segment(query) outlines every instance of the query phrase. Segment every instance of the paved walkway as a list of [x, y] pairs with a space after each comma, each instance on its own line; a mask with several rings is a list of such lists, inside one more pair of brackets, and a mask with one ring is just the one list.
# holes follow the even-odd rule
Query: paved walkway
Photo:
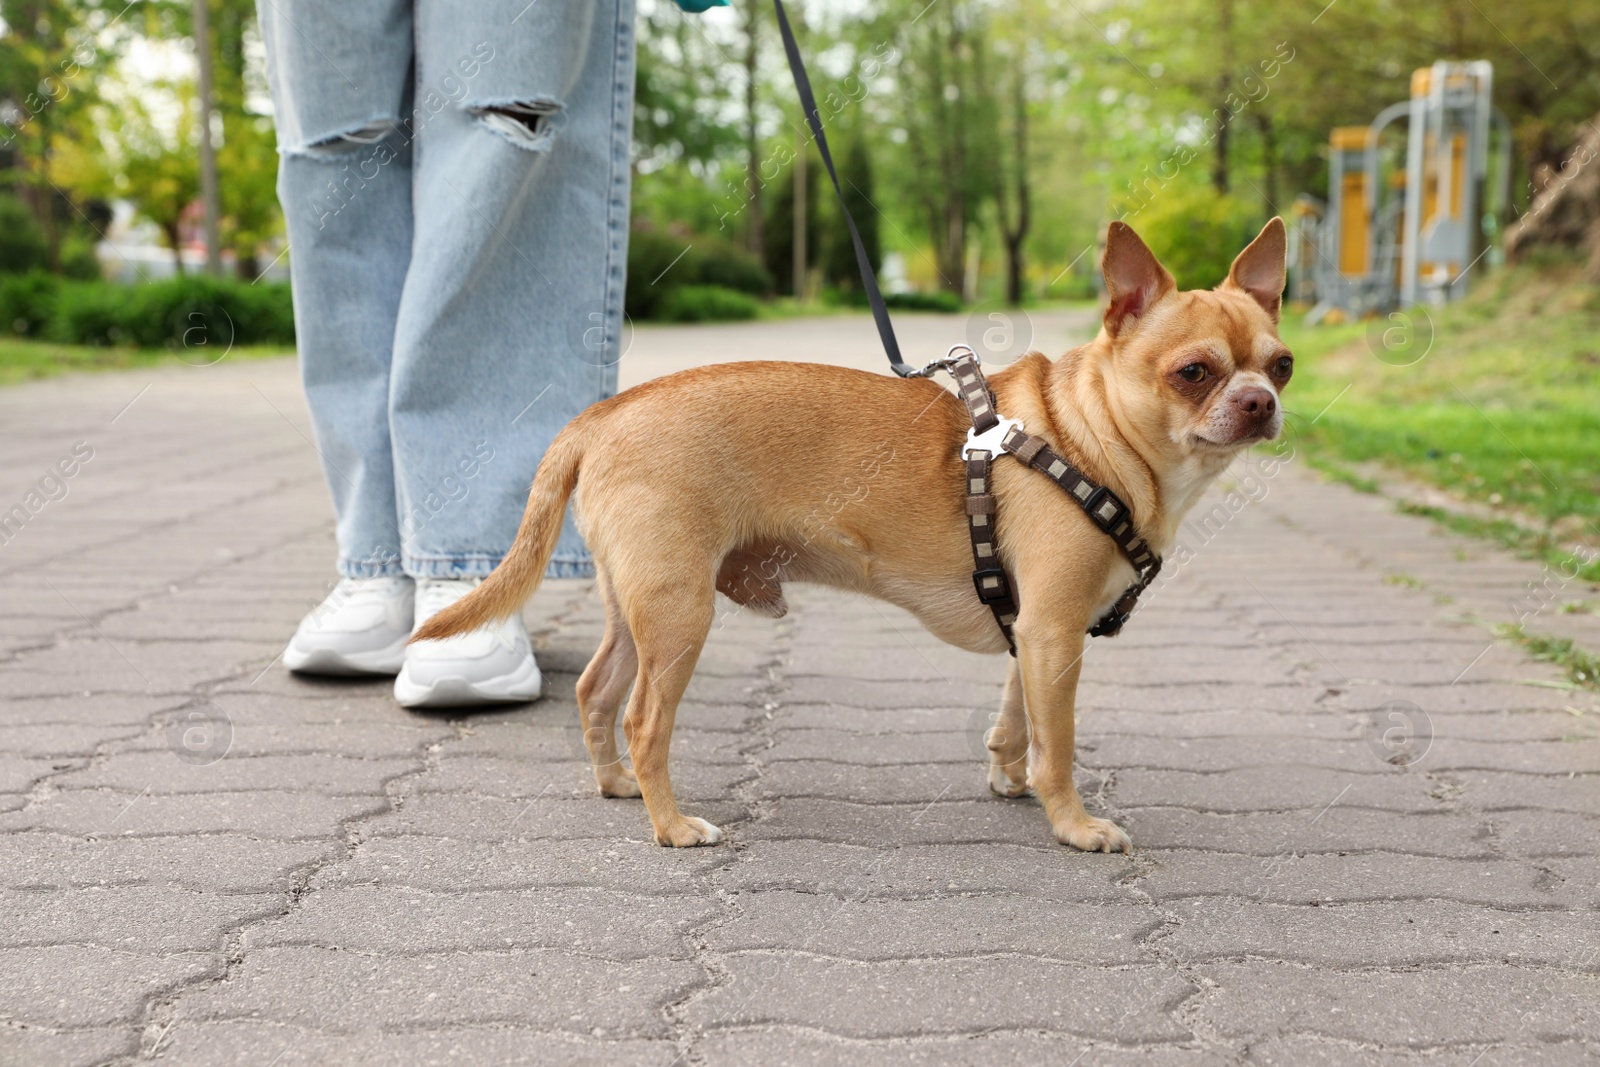
[[[1004, 665], [939, 646], [891, 607], [813, 589], [778, 623], [730, 612], [712, 637], [681, 716], [673, 760], [685, 805], [731, 831], [728, 846], [681, 852], [654, 847], [640, 803], [595, 798], [577, 732], [572, 686], [599, 636], [598, 606], [583, 582], [550, 583], [528, 607], [551, 695], [531, 706], [460, 717], [404, 713], [381, 684], [296, 680], [274, 663], [286, 634], [329, 584], [330, 514], [290, 363], [223, 364], [62, 380], [0, 391], [0, 509], [22, 499], [60, 459], [74, 472], [0, 554], [0, 1063], [369, 1064], [477, 1063], [702, 1064], [1500, 1064], [1591, 1062], [1600, 1034], [1600, 705], [1461, 617], [1509, 618], [1538, 570], [1300, 471], [1242, 485], [1256, 501], [1190, 535], [1196, 554], [1119, 639], [1095, 642], [1084, 669], [1079, 778], [1091, 807], [1122, 821], [1139, 849], [1131, 856], [1084, 855], [1053, 845], [1036, 803], [988, 796], [980, 747]], [[868, 322], [639, 331], [630, 377], [747, 342], [760, 355], [874, 359]], [[947, 327], [907, 316], [901, 332], [931, 348]], [[1085, 322], [1067, 314], [1041, 324], [1054, 349]]]

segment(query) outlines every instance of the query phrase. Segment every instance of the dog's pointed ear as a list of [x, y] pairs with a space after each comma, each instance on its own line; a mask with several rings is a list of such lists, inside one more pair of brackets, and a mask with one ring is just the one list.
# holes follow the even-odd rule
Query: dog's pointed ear
[[1274, 217], [1265, 226], [1257, 237], [1239, 255], [1233, 263], [1224, 287], [1244, 290], [1277, 322], [1281, 308], [1281, 298], [1286, 279], [1286, 229], [1280, 217]]
[[1110, 299], [1102, 320], [1107, 332], [1113, 339], [1127, 332], [1161, 299], [1176, 289], [1175, 281], [1131, 227], [1120, 221], [1114, 221], [1109, 224], [1102, 262], [1102, 272]]

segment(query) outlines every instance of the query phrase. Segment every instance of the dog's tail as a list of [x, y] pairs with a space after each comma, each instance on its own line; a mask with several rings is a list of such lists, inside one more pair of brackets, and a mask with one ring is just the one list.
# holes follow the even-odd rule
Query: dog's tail
[[562, 529], [566, 504], [575, 487], [585, 446], [581, 417], [558, 433], [537, 469], [519, 531], [508, 553], [494, 571], [474, 590], [430, 619], [411, 636], [410, 642], [440, 639], [467, 632], [515, 614], [539, 586]]

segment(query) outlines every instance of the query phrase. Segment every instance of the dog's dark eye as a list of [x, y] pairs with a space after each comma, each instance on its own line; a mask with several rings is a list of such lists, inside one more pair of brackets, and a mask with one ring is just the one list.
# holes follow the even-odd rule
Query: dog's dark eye
[[1272, 373], [1274, 377], [1282, 380], [1286, 380], [1290, 377], [1293, 367], [1293, 361], [1292, 357], [1286, 355], [1279, 358], [1274, 365]]
[[1199, 383], [1205, 380], [1208, 374], [1207, 369], [1202, 363], [1192, 363], [1180, 369], [1177, 373], [1184, 379], [1192, 383]]

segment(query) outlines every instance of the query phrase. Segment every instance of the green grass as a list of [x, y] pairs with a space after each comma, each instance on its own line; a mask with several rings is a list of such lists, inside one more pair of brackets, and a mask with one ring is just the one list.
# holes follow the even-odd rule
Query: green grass
[[[1411, 310], [1413, 337], [1424, 337], [1431, 320], [1432, 347], [1414, 363], [1401, 367], [1419, 349], [1393, 354], [1380, 335], [1403, 324], [1386, 321], [1307, 328], [1299, 316], [1286, 316], [1281, 334], [1296, 354], [1296, 378], [1285, 398], [1292, 426], [1301, 434], [1311, 464], [1360, 489], [1376, 488], [1349, 466], [1376, 462], [1441, 487], [1465, 499], [1514, 511], [1543, 531], [1530, 533], [1512, 523], [1452, 522], [1454, 526], [1537, 555], [1566, 556], [1557, 546], [1577, 540], [1600, 541], [1600, 295], [1573, 268], [1504, 271], [1482, 282], [1467, 299], [1449, 307]], [[1600, 581], [1600, 567], [1589, 566], [1583, 577]]]
[[[184, 349], [179, 352], [161, 349], [64, 345], [40, 342], [7, 339], [0, 341], [0, 386], [75, 372], [115, 369], [129, 369], [159, 366], [204, 365], [210, 354], [202, 349]], [[292, 355], [294, 350], [272, 346], [234, 348], [221, 358], [227, 361]]]
[[1496, 629], [1498, 636], [1517, 644], [1535, 659], [1562, 667], [1568, 681], [1576, 686], [1592, 690], [1600, 690], [1600, 657], [1576, 647], [1571, 640], [1529, 633], [1519, 626], [1503, 625]]

